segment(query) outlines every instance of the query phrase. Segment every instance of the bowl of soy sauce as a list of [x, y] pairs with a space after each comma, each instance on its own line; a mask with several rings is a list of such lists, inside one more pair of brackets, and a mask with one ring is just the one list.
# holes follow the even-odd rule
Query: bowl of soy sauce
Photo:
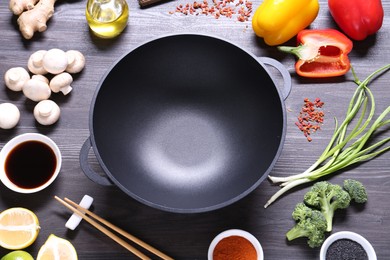
[[60, 171], [62, 162], [61, 152], [55, 142], [47, 136], [36, 133], [25, 133], [15, 137], [6, 143], [0, 152], [0, 179], [3, 184], [10, 189], [16, 192], [23, 193], [34, 193], [42, 190], [49, 186], [57, 177]]

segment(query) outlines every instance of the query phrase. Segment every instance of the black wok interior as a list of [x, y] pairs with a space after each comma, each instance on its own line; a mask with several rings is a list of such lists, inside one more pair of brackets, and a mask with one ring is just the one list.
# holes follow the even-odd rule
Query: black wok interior
[[269, 172], [276, 160], [281, 148], [285, 129], [284, 106], [276, 88], [268, 73], [254, 57], [235, 45], [213, 37], [189, 34], [162, 37], [144, 44], [130, 52], [119, 61], [102, 80], [93, 102], [91, 112], [91, 138], [95, 153], [101, 165], [110, 179], [125, 192], [132, 197], [148, 205], [168, 211], [181, 212], [198, 212], [212, 210], [235, 202], [256, 188]]

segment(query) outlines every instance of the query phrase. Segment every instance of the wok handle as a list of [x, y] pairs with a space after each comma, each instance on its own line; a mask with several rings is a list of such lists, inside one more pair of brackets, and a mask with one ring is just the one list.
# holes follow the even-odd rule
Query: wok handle
[[286, 100], [290, 93], [291, 92], [292, 84], [291, 76], [289, 72], [285, 67], [283, 64], [276, 60], [268, 57], [258, 57], [259, 60], [266, 65], [272, 66], [278, 70], [282, 76], [284, 83], [283, 88], [281, 93], [284, 100]]
[[88, 156], [89, 152], [92, 147], [91, 141], [90, 137], [88, 137], [82, 146], [81, 150], [80, 151], [79, 159], [81, 168], [86, 176], [91, 180], [96, 183], [105, 186], [112, 186], [113, 184], [109, 179], [107, 176], [103, 176], [95, 172], [90, 166], [88, 162]]

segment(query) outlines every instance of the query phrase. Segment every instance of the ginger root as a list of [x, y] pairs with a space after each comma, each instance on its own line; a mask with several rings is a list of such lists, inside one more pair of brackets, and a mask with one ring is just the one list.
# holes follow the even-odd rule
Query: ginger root
[[24, 11], [33, 9], [38, 0], [10, 0], [9, 4], [9, 8], [15, 15], [19, 15]]
[[[40, 0], [33, 8], [27, 11], [23, 12], [19, 17], [17, 21], [19, 25], [19, 28], [22, 34], [25, 39], [31, 39], [36, 31], [41, 32], [46, 31], [47, 27], [46, 23], [52, 16], [54, 12], [54, 5], [56, 0]], [[17, 1], [15, 0], [9, 0], [12, 1]]]

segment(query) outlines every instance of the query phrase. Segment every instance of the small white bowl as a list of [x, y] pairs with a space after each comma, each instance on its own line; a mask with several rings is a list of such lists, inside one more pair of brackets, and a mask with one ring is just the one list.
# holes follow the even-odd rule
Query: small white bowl
[[[5, 186], [14, 191], [20, 193], [34, 193], [42, 190], [49, 186], [57, 177], [60, 171], [62, 162], [61, 152], [55, 142], [48, 137], [44, 135], [36, 133], [26, 133], [17, 136], [7, 142], [1, 150], [0, 153], [0, 180]], [[37, 187], [31, 188], [24, 188], [16, 185], [9, 179], [5, 170], [5, 166], [7, 158], [14, 148], [23, 143], [29, 141], [37, 141], [46, 144], [53, 152], [56, 159], [56, 163], [54, 172], [48, 180]], [[24, 164], [21, 161], [20, 164]], [[28, 169], [25, 170], [28, 171]]]
[[377, 260], [377, 257], [374, 249], [370, 243], [370, 242], [360, 235], [356, 233], [349, 231], [340, 231], [329, 236], [324, 242], [321, 248], [320, 253], [320, 260], [326, 260], [326, 253], [330, 245], [337, 240], [342, 239], [349, 239], [356, 242], [360, 244], [366, 252], [369, 260]]
[[262, 260], [264, 259], [264, 255], [262, 247], [258, 239], [248, 232], [243, 230], [237, 229], [231, 229], [223, 232], [217, 235], [212, 241], [209, 247], [208, 252], [208, 260], [213, 260], [213, 253], [216, 246], [221, 240], [227, 237], [234, 236], [239, 236], [244, 238], [251, 242], [255, 249], [256, 249], [257, 255], [257, 260]]

